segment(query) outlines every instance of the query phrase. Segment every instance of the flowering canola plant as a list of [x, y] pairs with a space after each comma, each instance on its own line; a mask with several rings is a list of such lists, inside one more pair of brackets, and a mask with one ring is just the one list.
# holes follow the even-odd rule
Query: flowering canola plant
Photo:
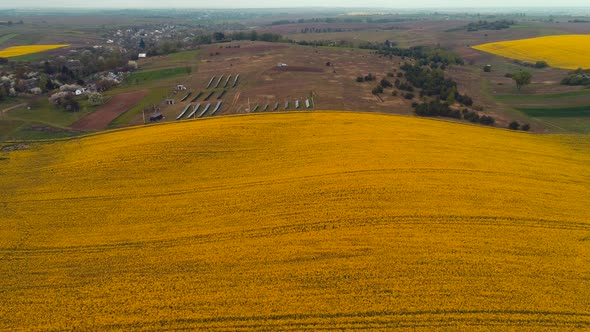
[[538, 61], [544, 61], [553, 67], [567, 69], [577, 69], [579, 68], [590, 69], [590, 34], [582, 35], [557, 35], [518, 40], [502, 41], [477, 45], [472, 48], [482, 51], [505, 57], [534, 63]]
[[354, 329], [383, 330], [398, 328], [429, 331], [435, 329], [540, 331], [546, 329], [565, 330], [590, 326], [590, 139], [581, 135], [540, 135], [418, 118], [363, 113], [321, 112], [285, 113], [222, 117], [126, 129], [67, 140], [31, 144], [29, 149], [0, 154], [0, 330], [152, 330], [157, 329], [222, 330]]
[[0, 51], [0, 58], [7, 58], [19, 56], [36, 53], [42, 52], [46, 51], [66, 47], [70, 45], [64, 44], [56, 44], [54, 45], [39, 45], [17, 46], [9, 47]]

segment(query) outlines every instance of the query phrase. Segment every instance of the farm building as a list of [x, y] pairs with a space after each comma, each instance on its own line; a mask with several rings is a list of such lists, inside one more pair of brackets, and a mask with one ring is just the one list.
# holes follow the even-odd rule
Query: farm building
[[146, 58], [147, 56], [147, 54], [145, 53], [139, 53], [138, 56], [138, 58]]

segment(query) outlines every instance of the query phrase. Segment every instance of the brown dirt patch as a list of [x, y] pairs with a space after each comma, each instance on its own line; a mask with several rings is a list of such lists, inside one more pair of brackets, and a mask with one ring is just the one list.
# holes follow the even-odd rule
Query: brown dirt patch
[[136, 104], [150, 92], [147, 90], [142, 90], [119, 94], [113, 97], [105, 104], [99, 107], [96, 111], [85, 116], [73, 124], [71, 127], [75, 129], [86, 130], [101, 130], [106, 129], [109, 123], [121, 114], [128, 110]]
[[[297, 23], [269, 26], [264, 27], [258, 31], [262, 33], [295, 34], [301, 33], [305, 29], [307, 28], [310, 34], [318, 32], [346, 32], [392, 28], [393, 23], [322, 23], [320, 22], [316, 23], [308, 22], [306, 23]], [[319, 29], [319, 31], [315, 30]]]
[[307, 67], [301, 66], [288, 66], [286, 67], [274, 67], [275, 72], [276, 71], [293, 72], [323, 72], [324, 70], [320, 68]]
[[287, 45], [274, 43], [260, 43], [252, 44], [255, 42], [234, 42], [230, 43], [213, 44], [205, 50], [210, 53], [219, 53], [219, 55], [234, 55], [255, 54], [259, 54], [270, 51], [284, 49], [288, 47]]

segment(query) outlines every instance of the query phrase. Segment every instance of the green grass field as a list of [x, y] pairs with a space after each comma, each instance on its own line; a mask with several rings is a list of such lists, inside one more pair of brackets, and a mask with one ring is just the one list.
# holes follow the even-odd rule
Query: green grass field
[[59, 128], [52, 127], [42, 123], [30, 122], [21, 120], [5, 119], [0, 119], [0, 142], [5, 141], [37, 140], [54, 139], [75, 136], [80, 134], [80, 133]]
[[20, 34], [14, 33], [10, 33], [5, 35], [4, 35], [0, 37], [0, 44], [2, 44], [7, 41], [19, 35]]
[[536, 122], [544, 127], [550, 132], [567, 133], [567, 132], [588, 134], [590, 131], [590, 89], [566, 92], [555, 94], [524, 94], [494, 95], [493, 98], [498, 102], [530, 119], [534, 123]]
[[38, 61], [42, 60], [46, 56], [40, 53], [33, 53], [31, 54], [24, 55], [20, 56], [12, 57], [9, 59], [14, 62], [25, 62]]
[[540, 103], [544, 104], [548, 101], [556, 101], [568, 103], [571, 102], [572, 98], [580, 99], [584, 98], [590, 100], [590, 89], [586, 89], [584, 90], [567, 92], [555, 94], [533, 95], [520, 95], [516, 94], [504, 95], [496, 95], [495, 97], [498, 101], [518, 104], [529, 103]]
[[[67, 112], [51, 105], [47, 99], [43, 98], [33, 103], [30, 110], [25, 106], [7, 112], [0, 117], [0, 141], [15, 140], [29, 140], [50, 139], [74, 136], [79, 134], [68, 129], [67, 127], [82, 117], [96, 109], [96, 107], [90, 106], [86, 100], [80, 100], [81, 110], [77, 112]], [[10, 104], [2, 104], [2, 108], [7, 108]], [[13, 100], [11, 104], [18, 104], [18, 100]]]
[[188, 61], [195, 60], [198, 56], [200, 51], [198, 50], [193, 50], [191, 51], [187, 51], [175, 53], [168, 56], [170, 60], [175, 61]]
[[29, 122], [36, 122], [46, 124], [55, 127], [62, 128], [67, 127], [82, 117], [96, 109], [96, 107], [90, 106], [86, 100], [79, 100], [81, 110], [77, 112], [68, 112], [62, 109], [59, 109], [50, 104], [47, 99], [42, 99], [33, 104], [30, 110], [25, 107], [18, 108], [11, 111], [6, 114], [6, 118], [15, 120], [19, 120]]
[[130, 85], [136, 85], [141, 84], [147, 82], [180, 76], [188, 74], [186, 67], [175, 67], [171, 68], [166, 68], [153, 70], [141, 71], [135, 72], [126, 79], [126, 83]]
[[153, 105], [158, 105], [162, 103], [168, 96], [170, 92], [170, 87], [166, 86], [162, 87], [155, 87], [150, 90], [149, 94], [142, 99], [139, 103], [134, 106], [129, 110], [121, 115], [111, 122], [110, 127], [118, 127], [128, 125], [133, 119], [136, 115], [141, 113], [144, 108]]
[[545, 108], [541, 107], [529, 108], [518, 108], [518, 110], [524, 113], [529, 116], [534, 117], [566, 118], [583, 118], [590, 117], [590, 105], [585, 105], [583, 106], [570, 107], [558, 108]]
[[109, 95], [135, 90], [139, 86], [150, 90], [148, 95], [132, 108], [118, 117], [110, 123], [110, 127], [120, 127], [134, 123], [134, 119], [148, 106], [159, 105], [170, 95], [172, 87], [176, 84], [178, 79], [184, 79], [196, 71], [196, 62], [201, 50], [192, 50], [171, 54], [161, 58], [149, 58], [140, 66], [147, 69], [138, 71], [130, 75], [126, 80], [125, 84], [110, 92]]

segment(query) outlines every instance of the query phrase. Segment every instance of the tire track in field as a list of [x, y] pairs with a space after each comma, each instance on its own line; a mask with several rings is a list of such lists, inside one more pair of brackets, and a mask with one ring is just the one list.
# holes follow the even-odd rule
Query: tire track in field
[[265, 186], [272, 184], [285, 184], [301, 182], [305, 180], [320, 179], [325, 177], [354, 174], [383, 173], [405, 174], [416, 173], [432, 173], [436, 174], [443, 173], [447, 174], [451, 173], [456, 174], [485, 174], [505, 176], [513, 178], [516, 176], [533, 180], [552, 183], [563, 182], [585, 184], [583, 181], [559, 181], [540, 176], [528, 176], [520, 174], [515, 174], [507, 172], [483, 170], [465, 169], [458, 169], [450, 168], [446, 169], [438, 168], [387, 168], [383, 169], [356, 170], [292, 177], [276, 180], [265, 180], [245, 182], [236, 184], [214, 186], [159, 192], [131, 194], [127, 192], [123, 193], [114, 193], [105, 195], [79, 196], [71, 196], [55, 198], [45, 198], [21, 200], [11, 200], [10, 203], [44, 202], [67, 201], [102, 200], [119, 200], [129, 198], [155, 198], [163, 196], [174, 196], [186, 194], [204, 193], [232, 189], [242, 189], [250, 187]]
[[433, 215], [427, 216], [407, 215], [359, 221], [350, 219], [347, 223], [330, 224], [330, 222], [317, 222], [254, 228], [250, 229], [184, 236], [162, 239], [105, 244], [56, 247], [0, 248], [0, 255], [9, 254], [13, 256], [45, 255], [49, 254], [73, 252], [78, 253], [92, 253], [119, 250], [134, 250], [144, 248], [162, 248], [230, 241], [238, 239], [251, 239], [300, 233], [314, 232], [342, 228], [354, 228], [392, 224], [401, 225], [426, 225], [430, 224], [441, 225], [489, 226], [500, 227], [515, 227], [553, 229], [585, 231], [590, 231], [590, 224], [539, 219], [511, 218], [502, 218], [490, 216], [449, 216]]
[[559, 311], [503, 310], [426, 310], [424, 311], [377, 311], [346, 313], [314, 314], [282, 314], [263, 316], [230, 316], [195, 318], [185, 318], [128, 324], [114, 324], [101, 326], [101, 329], [127, 329], [131, 327], [151, 328], [155, 327], [178, 326], [178, 329], [191, 328], [213, 330], [259, 330], [263, 329], [298, 330], [310, 330], [361, 329], [369, 330], [376, 328], [419, 328], [480, 326], [511, 327], [544, 327], [577, 328], [590, 327], [590, 313]]

